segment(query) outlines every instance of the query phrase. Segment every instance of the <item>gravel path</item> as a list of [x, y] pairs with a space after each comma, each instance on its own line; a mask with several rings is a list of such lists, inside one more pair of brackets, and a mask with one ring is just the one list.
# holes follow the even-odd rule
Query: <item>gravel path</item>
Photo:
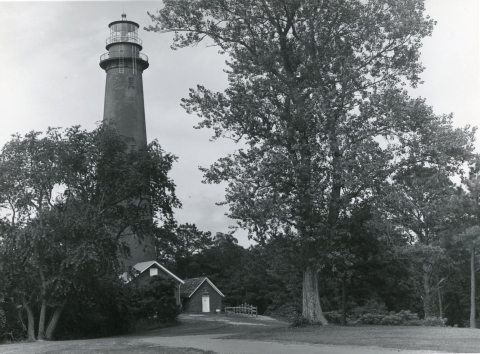
[[208, 351], [212, 351], [219, 354], [394, 354], [425, 354], [440, 353], [433, 351], [414, 351], [383, 348], [362, 346], [346, 346], [311, 344], [291, 343], [267, 342], [268, 341], [228, 339], [229, 335], [237, 334], [239, 330], [250, 331], [255, 331], [255, 325], [260, 331], [270, 327], [276, 330], [282, 330], [289, 325], [266, 316], [260, 316], [256, 318], [236, 315], [230, 317], [201, 315], [187, 315], [185, 314], [180, 316], [183, 323], [204, 321], [207, 322], [224, 323], [232, 331], [228, 333], [199, 335], [191, 334], [187, 334], [180, 336], [168, 336], [141, 338], [139, 342], [174, 348], [193, 348]]

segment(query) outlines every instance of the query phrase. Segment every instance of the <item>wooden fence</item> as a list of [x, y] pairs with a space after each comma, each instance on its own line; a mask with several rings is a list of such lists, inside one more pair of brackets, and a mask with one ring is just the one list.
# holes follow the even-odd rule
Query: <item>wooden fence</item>
[[225, 315], [228, 316], [228, 313], [241, 314], [254, 315], [258, 318], [258, 307], [246, 304], [242, 304], [242, 305], [235, 307], [224, 307]]

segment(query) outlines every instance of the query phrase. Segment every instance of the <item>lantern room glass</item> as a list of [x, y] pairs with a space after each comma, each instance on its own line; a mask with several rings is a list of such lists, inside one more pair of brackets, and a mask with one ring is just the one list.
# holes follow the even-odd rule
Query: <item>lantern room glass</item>
[[141, 41], [138, 37], [138, 27], [131, 23], [125, 22], [126, 23], [118, 22], [110, 25], [110, 38], [107, 39], [107, 44], [119, 42], [125, 42], [136, 43], [141, 45]]

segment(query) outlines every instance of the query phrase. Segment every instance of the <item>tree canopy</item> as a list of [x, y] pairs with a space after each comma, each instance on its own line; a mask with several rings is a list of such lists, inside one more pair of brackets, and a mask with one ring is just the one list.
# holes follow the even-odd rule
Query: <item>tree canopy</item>
[[452, 127], [452, 116], [436, 116], [423, 99], [409, 97], [404, 85], [416, 87], [421, 81], [422, 66], [419, 60], [422, 39], [432, 33], [434, 21], [424, 14], [423, 1], [411, 0], [399, 2], [380, 0], [361, 1], [267, 0], [261, 2], [249, 0], [230, 1], [220, 0], [165, 0], [165, 7], [150, 15], [155, 24], [146, 30], [175, 33], [172, 49], [195, 45], [206, 39], [227, 55], [229, 87], [223, 92], [213, 92], [202, 86], [192, 89], [181, 105], [190, 113], [196, 113], [201, 119], [197, 127], [214, 129], [214, 138], [226, 137], [245, 144], [245, 148], [219, 160], [209, 168], [204, 168], [205, 182], [216, 183], [228, 181], [225, 203], [230, 207], [230, 215], [258, 241], [289, 234], [294, 238], [290, 245], [300, 256], [304, 277], [303, 315], [310, 320], [325, 323], [319, 303], [316, 275], [324, 254], [329, 251], [329, 244], [343, 233], [342, 224], [356, 204], [370, 198], [387, 185], [400, 170], [414, 166], [439, 166], [450, 174], [455, 173], [472, 151], [473, 129]]
[[[129, 257], [129, 245], [122, 236], [127, 227], [142, 237], [153, 236], [155, 231], [154, 217], [157, 221], [172, 219], [172, 208], [180, 205], [175, 195], [175, 185], [167, 175], [176, 157], [164, 152], [156, 141], [141, 149], [129, 151], [124, 139], [110, 126], [101, 126], [92, 132], [83, 131], [78, 127], [67, 128], [63, 133], [56, 129], [49, 129], [45, 135], [33, 131], [23, 137], [18, 135], [5, 145], [0, 155], [0, 205], [5, 210], [0, 248], [3, 276], [8, 280], [18, 301], [27, 311], [29, 322], [29, 338], [34, 339], [33, 308], [39, 304], [38, 339], [52, 338], [57, 323], [63, 309], [73, 298], [91, 297], [100, 282], [111, 282], [118, 278], [120, 264], [119, 259]], [[48, 309], [53, 313], [47, 329], [45, 328]]]

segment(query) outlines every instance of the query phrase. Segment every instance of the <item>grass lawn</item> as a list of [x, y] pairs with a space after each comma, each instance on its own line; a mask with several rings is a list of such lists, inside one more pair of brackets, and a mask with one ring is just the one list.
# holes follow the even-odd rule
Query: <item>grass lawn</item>
[[[215, 352], [195, 349], [203, 346], [197, 346], [202, 339], [191, 339], [196, 335], [232, 334], [219, 340], [238, 339], [252, 341], [317, 344], [361, 347], [370, 346], [394, 349], [417, 350], [428, 350], [440, 352], [459, 353], [480, 353], [480, 329], [474, 329], [443, 327], [374, 326], [366, 325], [349, 326], [345, 327], [332, 325], [324, 327], [320, 326], [311, 326], [303, 328], [289, 328], [288, 324], [280, 322], [265, 321], [240, 315], [224, 316], [215, 315], [199, 317], [191, 316], [182, 318], [182, 323], [176, 326], [116, 337], [52, 342], [21, 343], [0, 345], [0, 354], [91, 354], [128, 354], [132, 353], [153, 354], [211, 354]], [[185, 341], [185, 347], [168, 347], [162, 346], [162, 337], [183, 337], [190, 339]], [[148, 338], [157, 338], [149, 343]]]
[[214, 352], [191, 348], [176, 348], [166, 347], [133, 341], [115, 338], [101, 338], [103, 339], [85, 340], [81, 340], [50, 342], [49, 341], [30, 343], [26, 342], [22, 343], [8, 344], [0, 345], [0, 353], [5, 354], [91, 354], [160, 354], [215, 354]]
[[461, 352], [480, 353], [480, 329], [475, 329], [444, 327], [390, 326], [351, 326], [345, 327], [332, 325], [327, 327], [317, 326], [311, 326], [303, 328], [287, 328], [261, 332], [240, 334], [227, 338], [238, 339], [284, 342], [355, 346], [375, 346], [379, 347], [412, 350], [430, 350], [457, 353]]

